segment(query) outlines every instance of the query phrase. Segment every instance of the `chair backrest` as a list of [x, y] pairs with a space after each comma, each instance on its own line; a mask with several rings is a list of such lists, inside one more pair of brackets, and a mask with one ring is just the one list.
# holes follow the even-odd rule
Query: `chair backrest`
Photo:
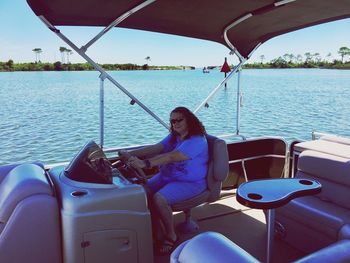
[[61, 243], [59, 210], [57, 201], [43, 169], [37, 165], [33, 164], [20, 164], [9, 171], [3, 178], [0, 184], [0, 262], [27, 262], [31, 263], [46, 262], [61, 262]]
[[206, 191], [194, 197], [173, 205], [172, 206], [173, 211], [181, 211], [190, 209], [206, 202], [211, 202], [215, 201], [219, 199], [222, 185], [222, 182], [227, 178], [229, 170], [228, 157], [227, 146], [225, 141], [214, 136], [207, 135], [208, 151], [208, 158], [209, 156], [208, 165], [207, 182], [208, 188]]
[[227, 146], [225, 141], [221, 139], [211, 135], [207, 135], [208, 149], [209, 158], [208, 163], [208, 169], [207, 182], [210, 193], [208, 200], [210, 202], [217, 200], [219, 198], [222, 185], [222, 182], [227, 178], [229, 170], [229, 163], [228, 155]]
[[317, 195], [321, 200], [327, 200], [327, 207], [329, 204], [338, 205], [344, 208], [350, 209], [349, 197], [350, 183], [350, 162], [349, 158], [345, 158], [338, 156], [310, 150], [305, 150], [300, 155], [298, 161], [298, 169], [295, 177], [300, 178], [315, 179], [322, 184], [322, 189], [321, 193]]
[[5, 223], [7, 222], [18, 204], [23, 200], [28, 197], [37, 194], [41, 194], [52, 195], [52, 191], [48, 183], [44, 173], [43, 169], [36, 165], [32, 164], [24, 164], [18, 166], [11, 170], [3, 180], [0, 185], [0, 222]]

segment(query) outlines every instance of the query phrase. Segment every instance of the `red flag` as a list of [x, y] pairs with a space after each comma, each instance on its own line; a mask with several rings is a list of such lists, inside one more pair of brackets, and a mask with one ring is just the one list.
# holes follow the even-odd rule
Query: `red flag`
[[227, 62], [227, 58], [225, 56], [225, 60], [223, 65], [221, 69], [221, 72], [227, 73], [231, 71], [230, 67]]

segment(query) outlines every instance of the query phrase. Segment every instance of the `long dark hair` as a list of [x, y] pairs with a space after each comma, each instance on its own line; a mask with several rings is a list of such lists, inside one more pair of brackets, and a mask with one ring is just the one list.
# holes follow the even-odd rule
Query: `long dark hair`
[[[187, 139], [194, 135], [196, 135], [203, 136], [207, 134], [205, 128], [202, 123], [190, 110], [185, 107], [177, 107], [170, 112], [173, 113], [178, 113], [182, 114], [186, 121], [188, 130], [188, 133], [184, 139]], [[170, 130], [170, 131], [173, 136], [173, 138], [174, 142], [177, 134], [174, 130], [172, 124]]]

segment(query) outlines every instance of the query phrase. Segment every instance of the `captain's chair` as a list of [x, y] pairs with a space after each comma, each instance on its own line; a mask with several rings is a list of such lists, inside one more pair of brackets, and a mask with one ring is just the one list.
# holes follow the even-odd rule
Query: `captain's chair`
[[207, 202], [212, 202], [218, 200], [220, 196], [221, 189], [222, 183], [226, 178], [228, 174], [229, 170], [229, 163], [228, 157], [227, 146], [225, 141], [214, 136], [207, 135], [208, 149], [209, 158], [208, 162], [208, 166], [207, 183], [208, 187], [206, 191], [192, 198], [176, 204], [172, 205], [172, 211], [184, 211], [186, 217], [185, 222], [180, 224], [178, 227], [181, 232], [186, 233], [192, 233], [198, 230], [199, 226], [191, 217], [191, 209], [197, 206]]

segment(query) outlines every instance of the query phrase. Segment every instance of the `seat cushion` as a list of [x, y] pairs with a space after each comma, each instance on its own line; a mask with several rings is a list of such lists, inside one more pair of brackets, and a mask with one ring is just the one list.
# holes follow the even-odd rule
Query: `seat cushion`
[[[350, 187], [350, 159], [330, 154], [313, 151], [308, 150], [301, 153], [298, 162], [298, 173], [302, 172], [303, 173], [308, 174], [316, 179], [321, 178], [341, 184]], [[350, 146], [348, 146], [348, 147], [350, 152]]]
[[175, 211], [182, 211], [187, 210], [207, 202], [208, 198], [210, 194], [208, 190], [206, 190], [206, 191], [194, 197], [176, 204], [172, 205], [172, 210]]
[[303, 224], [314, 231], [322, 233], [326, 235], [331, 239], [335, 241], [339, 239], [338, 235], [339, 235], [342, 227], [350, 222], [350, 211], [347, 209], [338, 206], [328, 202], [323, 201], [318, 198], [314, 196], [308, 196], [306, 197], [296, 198], [286, 205], [277, 209], [276, 210], [276, 218], [278, 221], [279, 213], [286, 217], [290, 218]]
[[325, 135], [327, 136], [323, 136], [319, 139], [324, 140], [337, 143], [348, 145], [350, 145], [350, 138], [341, 137], [333, 135]]
[[227, 238], [221, 234], [213, 232], [206, 232], [196, 236], [190, 240], [186, 241], [176, 248], [171, 255], [170, 263], [214, 263], [229, 262], [254, 263], [259, 261], [249, 254], [244, 250]]
[[228, 155], [227, 146], [225, 141], [216, 137], [209, 135], [207, 135], [208, 148], [209, 152], [209, 157], [208, 170], [207, 181], [208, 187], [210, 194], [207, 201], [211, 202], [215, 201], [219, 198], [223, 181], [227, 178], [229, 170], [229, 163]]
[[[196, 263], [198, 262], [205, 263], [238, 262], [243, 263], [253, 263], [260, 262], [251, 255], [221, 234], [213, 232], [206, 232], [196, 236], [193, 238], [182, 243], [175, 249], [171, 255], [170, 262], [173, 263]], [[341, 240], [294, 262], [297, 263], [308, 263], [331, 262], [343, 263], [350, 262], [350, 240]]]
[[3, 180], [0, 185], [0, 222], [6, 223], [11, 215], [17, 204], [26, 198], [33, 195], [40, 194], [52, 195], [53, 193], [51, 188], [46, 177], [43, 169], [35, 164], [21, 164], [12, 169], [6, 176]]

